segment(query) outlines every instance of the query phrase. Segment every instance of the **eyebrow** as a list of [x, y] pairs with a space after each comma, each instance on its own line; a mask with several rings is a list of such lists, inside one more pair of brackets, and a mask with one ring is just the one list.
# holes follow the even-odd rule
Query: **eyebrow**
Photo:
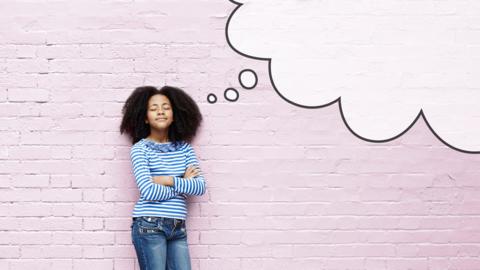
[[[154, 103], [154, 104], [149, 105], [151, 106], [158, 106], [158, 104]], [[170, 107], [170, 104], [166, 103], [161, 104], [164, 105], [169, 105]]]

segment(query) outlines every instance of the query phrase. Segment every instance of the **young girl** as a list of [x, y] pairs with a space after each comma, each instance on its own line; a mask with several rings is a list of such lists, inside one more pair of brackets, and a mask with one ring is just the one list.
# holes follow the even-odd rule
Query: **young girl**
[[190, 258], [187, 243], [186, 219], [187, 215], [186, 199], [189, 194], [199, 196], [205, 193], [206, 187], [194, 150], [190, 144], [195, 135], [202, 120], [201, 114], [198, 107], [191, 97], [178, 87], [164, 86], [159, 90], [152, 86], [143, 86], [136, 88], [126, 101], [122, 111], [123, 117], [120, 129], [121, 134], [128, 133], [133, 145], [130, 153], [135, 179], [141, 195], [134, 208], [131, 229], [132, 240], [141, 270], [182, 270], [191, 269]]

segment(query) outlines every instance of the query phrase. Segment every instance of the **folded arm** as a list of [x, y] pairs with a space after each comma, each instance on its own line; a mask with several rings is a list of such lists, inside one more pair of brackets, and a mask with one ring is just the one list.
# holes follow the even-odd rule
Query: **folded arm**
[[166, 186], [154, 183], [147, 162], [146, 153], [144, 149], [140, 147], [132, 147], [130, 155], [133, 167], [133, 171], [137, 185], [140, 191], [140, 195], [143, 200], [152, 201], [161, 201], [170, 199], [178, 195], [178, 194], [173, 187]]
[[[197, 175], [193, 177], [185, 178], [177, 176], [173, 176], [172, 180], [173, 184], [173, 188], [175, 192], [198, 196], [203, 195], [206, 191], [206, 185], [205, 180], [201, 171]], [[191, 145], [187, 143], [187, 147], [185, 148], [186, 160], [186, 166], [196, 165], [199, 169], [199, 164], [194, 150]]]

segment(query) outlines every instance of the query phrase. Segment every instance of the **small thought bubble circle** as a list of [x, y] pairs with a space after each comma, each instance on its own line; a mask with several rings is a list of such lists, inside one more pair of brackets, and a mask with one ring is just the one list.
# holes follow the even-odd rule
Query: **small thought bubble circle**
[[258, 79], [256, 74], [253, 70], [249, 69], [243, 69], [239, 74], [239, 78], [238, 76], [239, 82], [243, 88], [248, 89], [252, 89], [256, 86]]
[[234, 102], [238, 100], [239, 96], [239, 94], [237, 90], [233, 88], [227, 88], [224, 92], [224, 98], [229, 101]]
[[212, 104], [216, 103], [217, 99], [216, 95], [211, 93], [207, 96], [207, 101]]

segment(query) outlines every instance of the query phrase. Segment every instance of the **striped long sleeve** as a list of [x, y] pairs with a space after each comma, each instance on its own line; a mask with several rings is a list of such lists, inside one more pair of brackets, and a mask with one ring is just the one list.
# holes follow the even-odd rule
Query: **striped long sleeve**
[[[173, 177], [174, 185], [173, 187], [176, 192], [190, 195], [194, 195], [199, 196], [204, 194], [206, 190], [206, 184], [203, 176], [200, 170], [200, 174], [194, 177], [190, 178], [184, 178], [176, 176]], [[194, 150], [188, 142], [185, 149], [186, 159], [186, 167], [191, 165], [195, 165], [199, 166], [199, 164]]]
[[137, 185], [140, 191], [140, 196], [142, 200], [149, 201], [160, 201], [167, 200], [173, 198], [178, 194], [172, 187], [156, 184], [152, 181], [153, 177], [151, 175], [150, 170], [148, 166], [147, 159], [145, 151], [142, 147], [132, 147], [130, 155], [133, 167], [133, 171]]

